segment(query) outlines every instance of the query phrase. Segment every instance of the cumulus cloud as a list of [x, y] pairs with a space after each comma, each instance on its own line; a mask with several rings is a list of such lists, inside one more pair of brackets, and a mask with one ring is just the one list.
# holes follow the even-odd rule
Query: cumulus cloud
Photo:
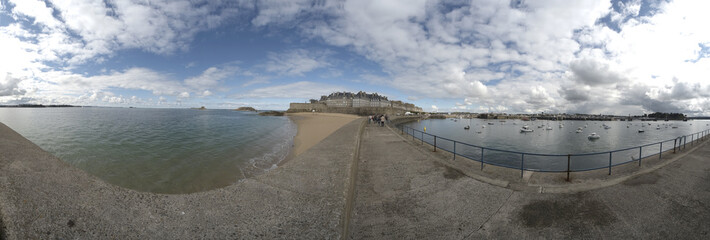
[[591, 86], [597, 86], [610, 84], [623, 83], [627, 81], [623, 74], [618, 73], [611, 69], [610, 68], [609, 64], [590, 59], [583, 59], [577, 60], [571, 62], [569, 67], [572, 74], [572, 78], [579, 84]]
[[6, 74], [6, 75], [3, 80], [0, 80], [0, 97], [5, 96], [25, 95], [26, 91], [27, 90], [21, 89], [18, 86], [21, 80], [17, 78], [12, 77], [10, 74]]
[[30, 0], [9, 0], [13, 17], [29, 17], [40, 29], [34, 39], [42, 49], [43, 53], [51, 55], [50, 59], [79, 64], [104, 55], [111, 55], [115, 50], [134, 48], [160, 54], [170, 54], [188, 49], [192, 40], [197, 33], [217, 26], [227, 18], [239, 12], [239, 4], [228, 4], [217, 2], [197, 2], [185, 0], [169, 1], [164, 0], [154, 1], [120, 0], [107, 2], [87, 0], [69, 1], [52, 1], [48, 6], [44, 1]]
[[[440, 98], [464, 100], [458, 107], [514, 112], [593, 111], [616, 113], [664, 110], [690, 111], [710, 114], [707, 103], [710, 86], [710, 31], [703, 31], [710, 20], [708, 1], [612, 1], [583, 0], [509, 1], [477, 0], [466, 2], [411, 0], [391, 1], [363, 0], [351, 1], [271, 0], [226, 2], [218, 1], [160, 0], [72, 1], [7, 0], [1, 8], [14, 20], [28, 24], [11, 23], [0, 27], [0, 52], [14, 57], [0, 59], [0, 76], [9, 73], [24, 81], [17, 83], [5, 80], [2, 93], [7, 94], [10, 86], [30, 92], [28, 85], [41, 89], [32, 97], [44, 96], [79, 95], [114, 87], [149, 91], [156, 95], [177, 96], [209, 96], [232, 75], [248, 76], [242, 87], [264, 84], [282, 84], [258, 88], [236, 96], [247, 97], [287, 96], [308, 98], [344, 88], [307, 81], [284, 83], [283, 79], [305, 76], [319, 69], [335, 68], [333, 53], [299, 45], [299, 49], [268, 53], [265, 62], [256, 67], [263, 73], [240, 72], [221, 65], [208, 68], [201, 73], [183, 80], [174, 78], [171, 74], [138, 67], [91, 76], [72, 72], [73, 68], [89, 62], [100, 62], [127, 48], [162, 55], [178, 54], [190, 49], [196, 34], [237, 20], [259, 30], [298, 32], [299, 44], [317, 42], [359, 54], [379, 67], [377, 76], [362, 74], [366, 83], [389, 86], [403, 92], [410, 100]], [[145, 79], [145, 84], [128, 79]]]

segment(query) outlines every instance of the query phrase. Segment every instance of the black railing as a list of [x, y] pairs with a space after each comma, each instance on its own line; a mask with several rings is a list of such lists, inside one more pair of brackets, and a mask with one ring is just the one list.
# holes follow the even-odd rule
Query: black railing
[[[575, 154], [545, 154], [515, 151], [485, 147], [471, 144], [427, 133], [423, 131], [402, 125], [395, 127], [403, 133], [411, 136], [413, 140], [433, 146], [434, 151], [443, 150], [452, 153], [455, 161], [457, 156], [480, 162], [482, 170], [485, 164], [514, 169], [520, 169], [522, 178], [524, 171], [549, 172], [567, 172], [568, 178], [570, 172], [581, 172], [608, 168], [608, 174], [611, 175], [613, 167], [635, 162], [641, 165], [642, 159], [658, 155], [660, 160], [663, 153], [671, 151], [675, 152], [684, 149], [689, 143], [692, 147], [696, 142], [704, 140], [709, 136], [710, 130], [706, 130], [659, 142], [610, 151], [602, 152]], [[600, 164], [600, 156], [605, 160], [608, 155], [608, 163]], [[540, 164], [530, 164], [531, 162]]]

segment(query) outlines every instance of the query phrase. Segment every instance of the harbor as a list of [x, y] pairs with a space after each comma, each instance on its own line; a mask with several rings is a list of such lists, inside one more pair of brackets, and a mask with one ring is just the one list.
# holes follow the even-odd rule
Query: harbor
[[[445, 151], [454, 152], [460, 155], [480, 162], [482, 158], [489, 163], [512, 168], [554, 172], [567, 171], [579, 171], [595, 169], [638, 161], [639, 159], [669, 151], [708, 135], [708, 121], [691, 121], [687, 122], [677, 121], [654, 124], [638, 122], [633, 123], [618, 121], [607, 122], [603, 121], [551, 121], [539, 120], [535, 121], [468, 119], [449, 119], [449, 120], [435, 119], [418, 120], [396, 126], [400, 132]], [[648, 129], [648, 132], [638, 132], [637, 129]]]

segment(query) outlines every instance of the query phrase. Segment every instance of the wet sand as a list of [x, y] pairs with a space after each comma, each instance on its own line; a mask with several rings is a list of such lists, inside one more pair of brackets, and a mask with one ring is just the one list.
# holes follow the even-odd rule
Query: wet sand
[[297, 126], [297, 133], [294, 140], [294, 148], [292, 152], [292, 156], [298, 156], [324, 139], [343, 126], [361, 117], [355, 115], [332, 113], [289, 113], [288, 116]]

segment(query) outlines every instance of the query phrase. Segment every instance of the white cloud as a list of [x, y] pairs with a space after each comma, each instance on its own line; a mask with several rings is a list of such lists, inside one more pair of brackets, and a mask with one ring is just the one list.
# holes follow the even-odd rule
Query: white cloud
[[273, 86], [255, 89], [243, 94], [238, 94], [232, 97], [239, 98], [294, 98], [307, 99], [329, 94], [333, 92], [341, 91], [345, 91], [344, 87], [334, 85], [305, 81], [302, 81], [293, 83]]
[[268, 53], [268, 61], [264, 67], [267, 71], [277, 73], [282, 75], [303, 76], [304, 74], [319, 68], [330, 66], [326, 59], [328, 54], [329, 53], [323, 51], [313, 52], [302, 49], [297, 49], [278, 54], [274, 53]]
[[48, 7], [44, 1], [32, 0], [9, 0], [10, 4], [14, 5], [13, 10], [14, 13], [24, 15], [33, 18], [35, 23], [38, 23], [46, 26], [50, 28], [56, 28], [62, 24], [52, 15], [53, 9]]
[[27, 90], [20, 89], [18, 86], [21, 80], [17, 78], [13, 78], [9, 73], [4, 76], [4, 79], [0, 80], [0, 97], [5, 96], [24, 95], [26, 91]]
[[239, 69], [235, 66], [226, 66], [224, 67], [211, 67], [205, 70], [201, 75], [194, 77], [189, 78], [184, 81], [186, 85], [198, 90], [203, 90], [218, 87], [222, 81], [228, 77], [234, 75]]
[[270, 77], [261, 76], [257, 76], [252, 79], [242, 84], [242, 87], [247, 87], [253, 85], [261, 84], [265, 84], [270, 83]]

